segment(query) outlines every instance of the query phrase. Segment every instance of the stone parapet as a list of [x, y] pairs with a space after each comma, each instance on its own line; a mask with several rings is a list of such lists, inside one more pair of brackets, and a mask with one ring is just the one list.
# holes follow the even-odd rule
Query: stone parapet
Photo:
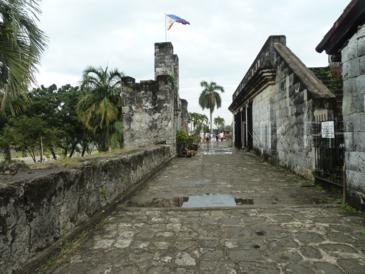
[[174, 86], [170, 75], [159, 75], [155, 81], [142, 81], [139, 83], [132, 82], [123, 86], [122, 92], [123, 104], [122, 112], [124, 129], [124, 147], [130, 148], [152, 144], [167, 144], [171, 146], [171, 152], [175, 152], [176, 134], [176, 130], [174, 126]]
[[33, 171], [33, 175], [25, 175], [19, 179], [13, 178], [11, 182], [0, 183], [0, 273], [11, 273], [23, 270], [28, 273], [31, 265], [47, 258], [49, 251], [56, 245], [72, 235], [81, 226], [86, 226], [98, 214], [125, 197], [142, 184], [145, 179], [149, 177], [168, 161], [171, 157], [170, 146], [154, 146], [122, 155], [117, 155], [110, 158], [97, 159], [84, 162], [72, 168], [54, 169], [47, 171]]

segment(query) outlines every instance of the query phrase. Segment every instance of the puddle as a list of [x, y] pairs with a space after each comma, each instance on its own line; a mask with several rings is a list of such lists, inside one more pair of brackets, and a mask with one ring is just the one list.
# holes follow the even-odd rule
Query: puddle
[[207, 194], [203, 195], [189, 196], [189, 197], [188, 201], [184, 202], [182, 205], [183, 208], [187, 208], [206, 207], [232, 207], [236, 206], [236, 203], [234, 197], [230, 195], [226, 194]]
[[175, 197], [173, 198], [154, 198], [150, 201], [146, 202], [140, 202], [132, 200], [129, 200], [126, 204], [127, 206], [132, 207], [180, 207], [182, 206], [184, 202], [188, 201], [189, 197]]
[[234, 196], [227, 194], [217, 194], [208, 193], [201, 195], [194, 195], [186, 197], [160, 198], [154, 198], [148, 202], [142, 201], [129, 200], [125, 205], [132, 207], [173, 207], [192, 208], [215, 207], [232, 207], [244, 205], [251, 205], [254, 203], [252, 199], [235, 198]]
[[211, 150], [207, 151], [202, 151], [202, 154], [205, 155], [231, 155], [232, 153], [232, 151], [216, 150]]

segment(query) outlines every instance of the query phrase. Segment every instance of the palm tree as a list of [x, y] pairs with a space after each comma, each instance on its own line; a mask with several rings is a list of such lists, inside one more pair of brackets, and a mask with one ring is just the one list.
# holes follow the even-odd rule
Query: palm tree
[[217, 91], [225, 92], [224, 91], [223, 87], [218, 85], [214, 82], [207, 83], [206, 81], [202, 81], [200, 86], [204, 89], [203, 90], [199, 98], [199, 103], [203, 110], [206, 108], [210, 110], [210, 132], [211, 136], [213, 134], [212, 119], [212, 115], [215, 108], [220, 108], [221, 106], [221, 99], [220, 95]]
[[41, 54], [45, 48], [46, 42], [46, 36], [36, 25], [40, 11], [39, 9], [38, 0], [10, 0], [6, 1], [0, 1], [0, 98], [1, 102], [0, 109], [3, 113], [8, 107], [13, 115], [18, 110], [13, 107], [12, 101], [19, 96], [24, 94], [29, 83], [34, 81], [34, 74], [37, 70], [36, 66], [39, 64]]
[[76, 110], [79, 118], [86, 128], [93, 132], [99, 151], [106, 151], [109, 149], [111, 137], [114, 133], [119, 132], [118, 128], [120, 128], [119, 121], [121, 110], [121, 79], [123, 74], [116, 69], [108, 72], [108, 68], [101, 68], [88, 67], [83, 73], [83, 78], [81, 88], [85, 93], [81, 98], [77, 105]]
[[224, 127], [225, 123], [224, 118], [223, 118], [219, 116], [215, 118], [214, 119], [214, 123], [216, 126], [218, 130], [224, 130]]

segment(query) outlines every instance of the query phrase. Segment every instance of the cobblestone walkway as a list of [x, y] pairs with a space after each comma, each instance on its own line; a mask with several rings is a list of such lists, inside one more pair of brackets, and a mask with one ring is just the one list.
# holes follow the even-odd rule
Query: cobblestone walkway
[[[282, 169], [271, 166], [251, 154], [239, 151], [229, 155], [230, 149], [222, 147], [207, 155], [201, 154], [193, 158], [176, 158], [161, 172], [149, 181], [147, 186], [127, 203], [119, 205], [115, 211], [90, 231], [85, 233], [77, 240], [66, 246], [56, 260], [52, 260], [38, 272], [42, 273], [154, 273], [158, 274], [167, 273], [301, 273], [365, 273], [365, 219], [363, 215], [348, 213], [336, 204], [334, 199], [317, 187], [311, 187], [309, 182]], [[247, 205], [225, 208], [183, 208], [177, 207], [191, 195], [226, 194], [242, 201], [250, 201]]]

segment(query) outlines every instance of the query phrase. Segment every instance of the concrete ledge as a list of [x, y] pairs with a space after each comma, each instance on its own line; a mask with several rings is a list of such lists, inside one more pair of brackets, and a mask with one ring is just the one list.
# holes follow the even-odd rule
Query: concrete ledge
[[43, 176], [34, 177], [28, 181], [22, 180], [13, 182], [0, 188], [0, 273], [12, 273], [30, 269], [60, 247], [65, 240], [72, 237], [92, 222], [102, 217], [105, 212], [111, 210], [115, 204], [125, 198], [142, 185], [144, 181], [160, 169], [171, 157], [169, 146], [154, 146], [126, 155], [115, 156], [111, 158], [97, 159], [83, 163], [77, 168], [72, 168], [51, 172]]

